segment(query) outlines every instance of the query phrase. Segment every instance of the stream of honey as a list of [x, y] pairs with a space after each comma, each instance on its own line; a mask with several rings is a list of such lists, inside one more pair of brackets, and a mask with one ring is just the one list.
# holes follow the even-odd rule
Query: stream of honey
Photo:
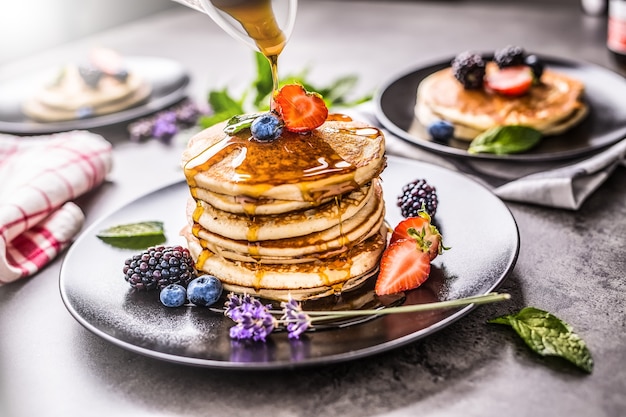
[[210, 0], [215, 7], [231, 16], [234, 19], [239, 22], [250, 38], [254, 40], [261, 53], [268, 59], [271, 68], [273, 87], [274, 93], [278, 88], [278, 57], [285, 47], [287, 40], [285, 35], [276, 21], [270, 0]]

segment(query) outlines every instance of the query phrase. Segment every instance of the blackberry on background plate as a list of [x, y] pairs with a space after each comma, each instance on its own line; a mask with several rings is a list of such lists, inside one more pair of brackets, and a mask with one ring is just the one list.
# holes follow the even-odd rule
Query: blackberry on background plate
[[465, 51], [460, 53], [452, 60], [451, 65], [454, 77], [463, 85], [465, 89], [478, 89], [482, 88], [485, 74], [485, 63], [482, 57], [477, 53], [469, 51]]
[[190, 254], [188, 249], [181, 246], [157, 246], [149, 248], [138, 254], [126, 259], [123, 269], [126, 281], [135, 289], [149, 291], [147, 290], [162, 289], [171, 284], [179, 284], [185, 287], [197, 276], [194, 266], [194, 262]]
[[397, 199], [397, 206], [400, 207], [402, 216], [406, 218], [417, 216], [419, 211], [424, 207], [424, 209], [431, 217], [435, 216], [438, 204], [438, 200], [436, 192], [436, 188], [427, 183], [426, 179], [417, 179], [405, 185], [402, 189], [402, 194]]
[[496, 51], [494, 55], [494, 61], [498, 66], [500, 68], [523, 65], [525, 64], [525, 59], [526, 55], [525, 51], [521, 46], [510, 45]]

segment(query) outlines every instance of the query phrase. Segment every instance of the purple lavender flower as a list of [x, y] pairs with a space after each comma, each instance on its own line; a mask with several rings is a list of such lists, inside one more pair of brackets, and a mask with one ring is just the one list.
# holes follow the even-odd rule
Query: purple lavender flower
[[240, 309], [242, 305], [242, 299], [238, 296], [231, 292], [227, 295], [227, 300], [224, 305], [225, 309], [224, 314], [235, 321], [237, 321], [236, 317], [239, 313]]
[[189, 100], [186, 100], [175, 108], [175, 112], [177, 121], [181, 124], [189, 126], [195, 124], [200, 114], [200, 111], [197, 105], [193, 102]]
[[255, 341], [265, 341], [268, 335], [271, 334], [276, 326], [276, 320], [268, 310], [268, 306], [264, 306], [260, 301], [245, 293], [241, 298], [231, 293], [228, 297], [226, 305], [225, 315], [238, 323], [230, 329], [230, 337], [237, 340], [251, 339]]
[[134, 142], [138, 142], [144, 139], [150, 138], [152, 136], [153, 126], [153, 122], [147, 119], [143, 119], [129, 125], [128, 130], [130, 134], [130, 140]]
[[288, 337], [291, 339], [299, 339], [301, 335], [310, 327], [311, 323], [310, 317], [302, 311], [301, 305], [295, 300], [290, 298], [288, 302], [282, 302], [281, 305], [283, 308], [283, 315], [280, 320], [285, 322], [288, 333]]
[[176, 124], [176, 114], [172, 111], [168, 111], [162, 113], [158, 115], [154, 121], [152, 132], [152, 136], [158, 139], [163, 140], [168, 140], [172, 138], [178, 131], [178, 127]]

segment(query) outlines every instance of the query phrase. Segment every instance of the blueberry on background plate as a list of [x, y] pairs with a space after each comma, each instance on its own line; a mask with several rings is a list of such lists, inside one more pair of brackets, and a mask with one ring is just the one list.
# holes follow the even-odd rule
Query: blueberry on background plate
[[221, 281], [216, 277], [209, 275], [203, 275], [189, 282], [187, 290], [187, 296], [190, 302], [199, 306], [205, 306], [207, 307], [215, 303], [220, 297], [223, 289]]
[[443, 120], [439, 120], [431, 124], [428, 128], [428, 132], [431, 137], [435, 140], [441, 141], [445, 141], [451, 139], [454, 133], [454, 126], [449, 122]]
[[163, 305], [167, 307], [179, 307], [185, 304], [187, 296], [186, 289], [182, 285], [176, 284], [169, 284], [161, 290], [160, 295], [160, 300]]
[[525, 65], [530, 67], [536, 80], [540, 79], [544, 71], [544, 62], [536, 55], [532, 54], [525, 57]]

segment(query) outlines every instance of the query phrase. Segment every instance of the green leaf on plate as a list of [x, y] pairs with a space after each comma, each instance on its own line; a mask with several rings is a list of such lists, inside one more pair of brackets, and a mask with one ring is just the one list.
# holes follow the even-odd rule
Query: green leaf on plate
[[491, 128], [477, 136], [470, 144], [468, 151], [470, 153], [482, 153], [505, 154], [520, 153], [528, 150], [538, 144], [542, 137], [541, 132], [529, 127], [517, 125], [511, 125], [507, 126], [499, 126]]
[[132, 249], [143, 249], [166, 242], [166, 238], [164, 233], [163, 222], [155, 221], [147, 221], [141, 222], [114, 226], [98, 232], [96, 236], [106, 243], [117, 248]]
[[515, 314], [498, 317], [487, 322], [497, 324], [503, 324], [511, 326], [530, 348], [541, 356], [557, 356], [565, 359], [587, 372], [591, 373], [593, 369], [593, 360], [590, 352], [582, 338], [574, 332], [571, 326], [550, 313], [533, 307], [527, 307]]
[[224, 127], [224, 132], [230, 135], [235, 134], [245, 129], [250, 127], [253, 121], [263, 113], [255, 113], [253, 114], [236, 115], [230, 118], [225, 128]]

